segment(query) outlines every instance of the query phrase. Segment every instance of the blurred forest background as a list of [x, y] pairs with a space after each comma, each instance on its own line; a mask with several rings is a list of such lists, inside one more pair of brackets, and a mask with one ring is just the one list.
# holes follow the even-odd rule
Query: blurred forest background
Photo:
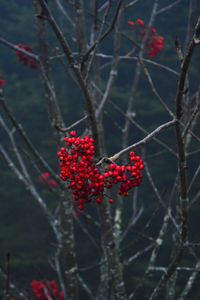
[[[55, 243], [53, 233], [41, 210], [29, 193], [10, 170], [2, 157], [0, 156], [0, 267], [5, 269], [7, 252], [11, 254], [11, 277], [20, 287], [29, 290], [31, 279], [56, 278], [50, 265]], [[41, 80], [41, 76], [38, 70], [33, 70], [18, 62], [14, 51], [0, 44], [0, 74], [7, 82], [4, 91], [4, 95], [19, 122], [23, 125], [31, 140], [37, 149], [44, 157], [55, 171], [59, 173], [57, 154], [58, 148], [55, 137], [49, 122]], [[168, 106], [174, 111], [174, 100], [180, 66], [174, 44], [177, 38], [183, 50], [186, 46], [187, 40], [188, 17], [191, 1], [186, 0], [178, 1], [162, 0], [159, 5], [161, 8], [173, 2], [178, 2], [172, 8], [158, 15], [154, 25], [160, 35], [164, 36], [164, 50], [151, 60], [173, 69], [175, 73], [162, 70], [153, 64], [148, 64], [148, 69], [159, 93], [164, 99]], [[0, 35], [14, 44], [28, 44], [37, 54], [38, 50], [35, 21], [31, 0], [18, 0], [6, 1], [0, 0]], [[49, 49], [52, 60], [53, 77], [55, 82], [55, 88], [61, 107], [63, 117], [67, 126], [83, 116], [82, 97], [72, 77], [66, 73], [61, 61], [53, 58], [60, 46], [49, 29]], [[135, 120], [149, 132], [168, 120], [168, 114], [156, 99], [150, 88], [146, 77], [142, 73], [139, 83], [134, 104]], [[161, 195], [166, 201], [170, 194], [176, 175], [176, 165], [173, 155], [162, 150], [161, 145], [151, 142], [145, 146], [145, 156], [154, 179]], [[128, 253], [129, 249], [126, 245], [131, 245], [134, 236], [141, 231], [153, 213], [153, 220], [147, 230], [148, 236], [157, 236], [163, 216], [146, 175], [138, 191], [138, 200], [143, 210], [143, 216], [127, 236], [123, 243], [124, 251]], [[135, 60], [122, 60], [119, 65], [119, 69], [111, 100], [122, 109], [125, 108], [130, 94], [130, 88], [136, 64]], [[139, 1], [125, 12], [121, 29], [124, 35], [121, 45], [121, 56], [131, 47], [134, 30], [128, 25], [128, 21], [139, 18], [148, 22], [154, 0]], [[107, 154], [111, 155], [121, 149], [118, 136], [119, 132], [115, 123], [123, 127], [123, 120], [119, 112], [112, 107], [108, 102], [105, 107], [104, 122], [104, 130]], [[82, 258], [83, 267], [95, 262], [95, 248], [76, 224], [77, 238], [77, 251]], [[66, 25], [65, 18], [54, 1], [49, 1], [51, 8], [58, 23], [62, 28], [74, 52], [73, 27]], [[200, 48], [196, 49], [190, 69], [190, 95], [198, 88], [200, 75]], [[131, 285], [140, 279], [148, 254], [146, 252], [134, 266], [128, 267], [124, 273]], [[199, 219], [200, 209], [198, 200], [190, 209], [191, 218], [189, 226], [192, 232], [191, 241], [199, 240]], [[49, 192], [47, 188], [39, 182], [40, 173], [35, 169], [32, 173], [32, 179], [37, 185], [40, 192], [48, 198], [49, 204], [52, 208], [56, 207], [56, 195]], [[144, 137], [144, 133], [132, 124], [130, 139], [130, 144]], [[112, 35], [102, 41], [101, 52], [111, 56]], [[173, 148], [172, 130], [161, 134], [159, 138]], [[192, 21], [193, 29], [197, 21], [200, 10], [200, 1], [193, 1], [196, 5], [196, 10], [192, 12], [193, 16]], [[200, 156], [198, 152], [188, 162], [191, 175], [195, 170], [195, 163], [199, 160]], [[131, 198], [125, 200], [125, 212], [127, 223], [130, 217]], [[189, 299], [199, 300], [199, 286], [197, 280], [197, 285], [193, 289]], [[102, 70], [103, 77], [107, 78], [106, 58], [99, 58], [99, 63], [104, 66]], [[1, 128], [0, 135], [1, 142], [9, 148], [8, 138]], [[199, 176], [195, 183], [191, 199], [199, 188]], [[158, 260], [164, 264], [167, 252], [163, 251]], [[180, 277], [179, 285], [185, 282], [187, 274], [183, 272]], [[91, 19], [89, 3], [86, 11], [87, 19]], [[76, 131], [81, 134], [84, 129], [80, 124]], [[95, 277], [92, 273], [87, 276], [95, 282]], [[192, 258], [188, 256], [188, 261], [183, 262], [190, 265]], [[163, 151], [162, 155], [158, 157], [154, 154]], [[194, 131], [199, 134], [199, 124]], [[137, 250], [137, 240], [132, 246]], [[99, 234], [94, 227], [94, 236]], [[112, 110], [112, 119], [108, 114]], [[169, 237], [168, 245], [172, 242]], [[105, 83], [101, 82], [102, 88]], [[103, 4], [103, 0], [98, 3]], [[32, 165], [30, 160], [30, 170]]]

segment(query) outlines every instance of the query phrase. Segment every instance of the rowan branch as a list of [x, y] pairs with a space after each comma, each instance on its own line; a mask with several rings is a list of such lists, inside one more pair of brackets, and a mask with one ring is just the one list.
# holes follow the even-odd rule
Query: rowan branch
[[47, 19], [51, 26], [58, 40], [62, 47], [63, 51], [65, 54], [71, 69], [76, 78], [79, 85], [83, 93], [86, 104], [90, 126], [95, 143], [95, 145], [96, 155], [99, 156], [100, 151], [99, 140], [98, 127], [95, 115], [94, 104], [92, 100], [87, 86], [82, 76], [80, 68], [74, 58], [71, 50], [61, 30], [54, 19], [51, 13], [45, 0], [38, 0], [45, 14], [45, 18]]
[[188, 198], [188, 192], [186, 176], [187, 172], [186, 165], [186, 159], [184, 141], [183, 142], [181, 123], [180, 123], [183, 113], [183, 104], [182, 104], [185, 87], [185, 82], [192, 56], [195, 48], [200, 41], [200, 18], [196, 25], [194, 34], [182, 63], [180, 76], [177, 89], [177, 93], [175, 98], [176, 108], [176, 115], [177, 121], [175, 125], [176, 135], [176, 139], [178, 151], [178, 159], [179, 181], [180, 204], [181, 214], [181, 225], [180, 239], [178, 242], [178, 248], [176, 253], [167, 269], [166, 273], [162, 276], [158, 284], [155, 288], [149, 299], [150, 300], [158, 299], [161, 291], [175, 271], [181, 260], [182, 259], [185, 243], [187, 240], [187, 224]]
[[[127, 147], [116, 153], [110, 157], [106, 158], [110, 161], [113, 162], [117, 160], [123, 155], [129, 152], [135, 148], [143, 146], [148, 142], [154, 138], [155, 138], [156, 135], [160, 134], [163, 130], [173, 126], [178, 122], [176, 121], [178, 120], [174, 119], [161, 125], [157, 127], [154, 131], [149, 134], [143, 139]], [[104, 159], [104, 157], [102, 160], [98, 162], [98, 164], [102, 163]]]
[[111, 24], [107, 30], [100, 36], [88, 50], [86, 54], [84, 56], [82, 60], [82, 64], [86, 62], [88, 59], [91, 52], [96, 48], [97, 44], [100, 44], [110, 33], [114, 28], [118, 15], [119, 12], [122, 4], [124, 0], [120, 0], [118, 3], [114, 17]]

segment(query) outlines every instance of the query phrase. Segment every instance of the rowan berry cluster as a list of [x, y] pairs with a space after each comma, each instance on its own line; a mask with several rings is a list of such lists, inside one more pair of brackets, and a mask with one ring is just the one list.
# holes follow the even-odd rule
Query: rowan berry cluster
[[76, 137], [76, 132], [71, 130], [70, 137], [65, 137], [66, 147], [62, 147], [58, 153], [58, 156], [60, 160], [60, 178], [64, 181], [68, 181], [68, 187], [72, 192], [73, 198], [79, 209], [83, 210], [86, 203], [93, 201], [99, 204], [107, 197], [110, 203], [113, 203], [113, 199], [109, 198], [106, 194], [106, 189], [110, 189], [118, 183], [119, 187], [118, 193], [123, 196], [128, 196], [129, 190], [141, 184], [142, 176], [141, 172], [144, 168], [144, 165], [140, 157], [133, 152], [129, 153], [130, 164], [119, 166], [113, 163], [108, 166], [104, 169], [96, 165], [94, 161], [95, 150], [94, 145], [94, 140], [90, 136], [80, 137]]
[[104, 173], [104, 178], [108, 178], [108, 181], [106, 185], [107, 188], [112, 188], [112, 186], [116, 184], [120, 184], [119, 187], [118, 194], [124, 196], [128, 196], [128, 193], [131, 189], [140, 185], [142, 180], [142, 175], [141, 171], [144, 169], [144, 165], [142, 160], [141, 160], [140, 156], [137, 156], [133, 151], [129, 153], [129, 158], [130, 164], [126, 165], [119, 166], [115, 164], [110, 164], [109, 167], [108, 171]]
[[[152, 58], [156, 56], [157, 56], [157, 54], [163, 50], [164, 44], [164, 38], [162, 36], [158, 35], [156, 30], [155, 28], [151, 28], [150, 32], [146, 45], [146, 49], [149, 57]], [[142, 33], [143, 37], [146, 33], [146, 28]]]
[[156, 28], [152, 27], [150, 29], [147, 25], [146, 26], [144, 21], [140, 19], [138, 19], [134, 22], [135, 21], [128, 21], [128, 25], [132, 27], [135, 27], [136, 24], [139, 31], [141, 39], [142, 38], [146, 35], [148, 29], [148, 40], [147, 38], [145, 49], [149, 57], [152, 58], [156, 56], [157, 56], [157, 54], [163, 50], [164, 44], [164, 39], [162, 36], [158, 35]]
[[58, 184], [57, 183], [54, 179], [52, 179], [50, 174], [49, 172], [45, 172], [41, 174], [38, 178], [41, 184], [42, 182], [42, 184], [53, 188], [57, 187]]
[[1, 78], [0, 79], [0, 89], [3, 88], [6, 83], [6, 80], [5, 80]]
[[43, 282], [38, 280], [33, 280], [31, 283], [31, 288], [34, 295], [36, 299], [41, 300], [50, 300], [48, 299], [63, 300], [64, 298], [64, 293], [61, 291], [59, 291], [57, 283], [53, 280]]
[[[37, 61], [33, 58], [28, 57], [27, 55], [19, 51], [16, 51], [16, 56], [17, 56], [19, 61], [23, 63], [25, 65], [33, 69], [35, 69], [39, 66], [38, 65]], [[21, 44], [17, 44], [19, 45], [15, 45], [19, 48], [28, 52], [33, 53], [33, 52], [32, 48], [27, 45]]]

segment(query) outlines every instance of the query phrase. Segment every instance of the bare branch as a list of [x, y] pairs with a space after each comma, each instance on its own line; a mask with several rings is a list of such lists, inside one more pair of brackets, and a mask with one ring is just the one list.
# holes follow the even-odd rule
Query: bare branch
[[105, 91], [101, 101], [96, 111], [96, 115], [98, 119], [99, 117], [101, 112], [106, 102], [110, 96], [111, 92], [113, 87], [114, 81], [117, 75], [117, 69], [119, 61], [120, 43], [120, 29], [122, 18], [123, 11], [124, 7], [122, 5], [120, 11], [119, 9], [118, 18], [116, 22], [115, 31], [114, 43], [113, 48], [113, 56], [112, 61], [111, 68]]
[[185, 300], [186, 298], [186, 297], [190, 291], [198, 274], [199, 271], [200, 273], [200, 262], [199, 260], [196, 264], [194, 269], [190, 268], [181, 268], [184, 270], [186, 269], [188, 271], [193, 271], [193, 272], [190, 276], [187, 282], [187, 283], [184, 288], [180, 295], [177, 299], [178, 300]]
[[80, 119], [72, 124], [65, 128], [59, 127], [56, 123], [55, 127], [56, 129], [64, 133], [68, 132], [69, 131], [73, 128], [77, 126], [87, 119], [88, 117], [89, 116], [84, 116], [84, 117]]
[[47, 217], [52, 228], [57, 238], [59, 235], [59, 234], [55, 225], [55, 221], [53, 216], [51, 212], [49, 210], [47, 206], [44, 201], [38, 193], [33, 185], [28, 182], [27, 180], [18, 169], [6, 152], [6, 151], [2, 145], [0, 143], [0, 151], [8, 165], [20, 181], [26, 186], [27, 190], [29, 190], [32, 195], [37, 201], [40, 206]]
[[93, 137], [95, 141], [95, 146], [96, 154], [98, 157], [100, 149], [99, 144], [99, 139], [97, 122], [95, 116], [94, 105], [91, 98], [90, 94], [83, 78], [80, 70], [79, 67], [74, 59], [72, 52], [62, 32], [55, 21], [45, 1], [43, 0], [38, 0], [41, 6], [45, 13], [45, 15], [57, 37], [57, 38], [60, 43], [68, 61], [71, 68], [76, 78], [83, 93], [86, 102], [88, 113], [88, 117]]
[[[161, 278], [158, 284], [155, 288], [149, 300], [157, 299], [162, 289], [175, 271], [182, 257], [185, 243], [187, 238], [187, 221], [188, 199], [188, 193], [186, 175], [186, 161], [184, 144], [182, 136], [181, 126], [180, 122], [177, 121], [175, 125], [176, 132], [176, 136], [178, 151], [178, 157], [179, 181], [180, 186], [179, 189], [180, 195], [181, 217], [181, 228], [180, 239], [177, 251], [170, 264], [168, 267], [167, 271]], [[188, 70], [191, 60], [193, 52], [195, 47], [198, 43], [200, 36], [200, 19], [196, 25], [195, 29], [195, 33], [192, 39], [188, 48], [188, 51], [185, 56], [181, 68], [181, 72], [178, 84], [176, 98], [175, 97], [176, 107], [176, 116], [177, 120], [180, 121], [182, 117], [183, 109], [182, 103], [185, 86], [185, 82]]]
[[154, 131], [149, 134], [143, 139], [123, 149], [122, 150], [115, 154], [111, 157], [109, 157], [109, 160], [114, 161], [118, 160], [121, 156], [132, 150], [137, 147], [145, 145], [145, 144], [151, 140], [158, 134], [165, 129], [169, 128], [169, 127], [173, 126], [177, 123], [176, 119], [172, 119], [174, 120], [165, 123], [157, 127]]
[[110, 33], [114, 28], [118, 15], [119, 12], [122, 4], [123, 2], [123, 0], [120, 0], [118, 3], [118, 5], [112, 22], [110, 26], [102, 36], [96, 41], [94, 43], [89, 49], [86, 54], [85, 54], [83, 58], [82, 63], [85, 63], [88, 59], [89, 56], [92, 51], [96, 48], [97, 44], [101, 43]]
[[30, 151], [34, 157], [36, 161], [40, 163], [41, 167], [48, 171], [51, 175], [53, 179], [54, 179], [62, 185], [63, 183], [58, 177], [55, 173], [50, 167], [49, 165], [39, 153], [34, 146], [28, 137], [23, 128], [21, 124], [19, 124], [5, 100], [2, 95], [1, 93], [0, 95], [0, 104], [8, 117], [22, 138]]
[[149, 251], [154, 247], [154, 243], [152, 243], [150, 244], [143, 249], [138, 251], [137, 253], [132, 256], [127, 260], [124, 261], [124, 264], [125, 266], [130, 264], [131, 263], [136, 259], [141, 256], [145, 253]]
[[5, 39], [1, 37], [0, 38], [0, 43], [1, 43], [13, 50], [14, 50], [26, 55], [26, 56], [31, 58], [38, 62], [39, 62], [39, 57], [36, 55], [17, 46], [12, 44], [12, 43], [9, 42]]
[[[139, 130], [145, 134], [149, 135], [149, 132], [148, 132], [141, 126], [130, 116], [128, 115], [127, 117], [126, 115], [123, 111], [123, 110], [118, 107], [113, 101], [109, 100], [109, 102], [112, 106], [114, 108], [122, 115], [129, 119], [130, 123], [134, 124], [135, 127], [139, 129]], [[166, 144], [157, 138], [155, 137], [152, 138], [152, 139], [169, 151], [169, 152], [175, 156], [177, 156], [176, 152]]]
[[166, 12], [166, 11], [171, 9], [182, 1], [183, 0], [177, 0], [172, 3], [158, 10], [156, 14], [158, 15], [159, 14]]

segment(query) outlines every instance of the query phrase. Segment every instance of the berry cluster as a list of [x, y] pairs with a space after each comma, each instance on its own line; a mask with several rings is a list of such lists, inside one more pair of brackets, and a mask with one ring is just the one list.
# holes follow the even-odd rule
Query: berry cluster
[[134, 22], [135, 21], [128, 21], [128, 25], [132, 26], [131, 27], [135, 26], [135, 24], [141, 27], [145, 25], [144, 21], [140, 19], [138, 19]]
[[59, 300], [63, 300], [64, 298], [64, 293], [61, 291], [59, 291], [57, 283], [53, 280], [42, 282], [43, 281], [33, 280], [31, 283], [31, 288], [34, 295], [36, 299], [41, 300], [48, 300], [52, 299]]
[[52, 179], [50, 174], [49, 172], [45, 172], [41, 174], [38, 178], [41, 184], [42, 183], [44, 185], [51, 187], [57, 187], [58, 184], [57, 183], [54, 179]]
[[[157, 34], [157, 30], [153, 27], [151, 27], [150, 30], [148, 38], [146, 43], [146, 47], [145, 49], [149, 57], [152, 58], [156, 56], [157, 56], [157, 54], [163, 50], [164, 44], [164, 38], [161, 36]], [[131, 21], [128, 21], [128, 25], [134, 28], [135, 24], [138, 25], [141, 38], [143, 38], [144, 37], [146, 33], [148, 28], [145, 24], [143, 20], [139, 19], [138, 18], [135, 22]]]
[[[18, 58], [20, 62], [25, 63], [23, 64], [33, 69], [36, 69], [38, 66], [38, 64], [36, 60], [27, 56], [28, 55], [21, 53], [23, 52], [17, 51], [16, 50], [16, 55]], [[33, 52], [32, 48], [27, 45], [21, 44], [17, 44], [19, 45], [15, 45], [19, 48], [28, 52], [33, 53]]]
[[119, 166], [115, 164], [110, 164], [109, 167], [108, 171], [104, 174], [104, 178], [108, 178], [108, 182], [106, 186], [107, 188], [111, 188], [115, 184], [120, 184], [118, 192], [118, 194], [124, 196], [128, 196], [128, 194], [129, 190], [140, 185], [142, 180], [142, 176], [141, 172], [144, 168], [144, 166], [143, 162], [140, 157], [135, 154], [133, 151], [129, 153], [129, 157], [130, 163], [129, 165], [125, 165]]
[[[151, 28], [150, 32], [146, 45], [147, 52], [149, 57], [152, 58], [156, 56], [157, 56], [157, 54], [163, 50], [164, 43], [164, 39], [163, 37], [158, 35], [156, 30], [155, 28]], [[146, 29], [142, 32], [143, 36], [146, 34]]]
[[[84, 138], [76, 137], [76, 131], [70, 131], [70, 137], [65, 138], [66, 146], [68, 147], [62, 147], [58, 153], [58, 156], [60, 160], [60, 166], [61, 170], [60, 175], [61, 180], [69, 182], [68, 188], [72, 190], [73, 199], [81, 211], [84, 207], [84, 204], [93, 201], [100, 204], [106, 196], [105, 190], [113, 187], [113, 185], [119, 184], [119, 188], [118, 193], [124, 196], [128, 196], [128, 190], [141, 184], [142, 176], [141, 172], [144, 168], [144, 165], [140, 157], [133, 152], [130, 152], [129, 159], [130, 157], [130, 164], [126, 166], [125, 165], [119, 166], [113, 163], [108, 166], [106, 170], [99, 167], [94, 163], [94, 156], [95, 152], [94, 145], [94, 140], [89, 136], [85, 136]], [[108, 198], [109, 203], [113, 203], [113, 199]]]
[[0, 79], [0, 88], [3, 88], [6, 83], [6, 80], [5, 80], [1, 78]]

